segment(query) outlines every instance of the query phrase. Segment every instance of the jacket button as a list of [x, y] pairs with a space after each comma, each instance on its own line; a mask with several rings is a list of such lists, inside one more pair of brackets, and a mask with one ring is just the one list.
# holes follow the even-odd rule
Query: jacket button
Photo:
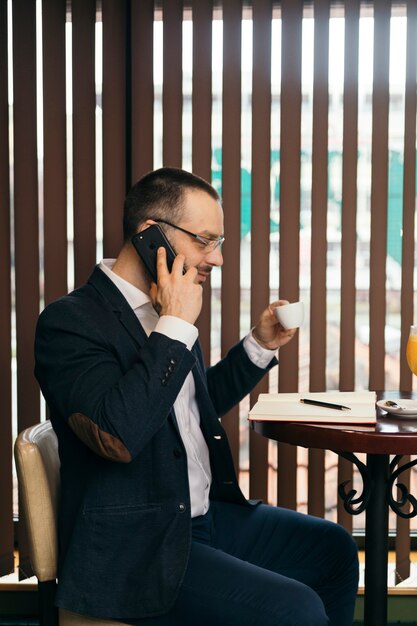
[[186, 506], [185, 504], [181, 502], [178, 507], [178, 508], [180, 512], [184, 512], [186, 510]]
[[176, 458], [180, 458], [182, 455], [182, 453], [180, 449], [176, 448], [173, 451], [173, 453]]

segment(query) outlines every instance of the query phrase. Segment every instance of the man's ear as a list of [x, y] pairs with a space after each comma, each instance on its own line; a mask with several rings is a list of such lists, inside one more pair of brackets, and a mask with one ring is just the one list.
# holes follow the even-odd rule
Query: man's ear
[[141, 232], [145, 230], [156, 223], [154, 220], [150, 219], [149, 219], [144, 222], [138, 227], [137, 233]]

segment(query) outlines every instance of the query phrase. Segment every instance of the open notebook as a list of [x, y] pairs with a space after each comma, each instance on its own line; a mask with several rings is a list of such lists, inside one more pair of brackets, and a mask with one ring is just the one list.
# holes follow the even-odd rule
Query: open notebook
[[[249, 412], [249, 419], [257, 421], [266, 420], [277, 421], [323, 423], [346, 424], [376, 424], [376, 392], [360, 391], [358, 392], [333, 392], [313, 393], [309, 392], [297, 393], [263, 393], [259, 395], [258, 400]], [[341, 410], [301, 403], [301, 398], [306, 398], [350, 407], [350, 410]]]

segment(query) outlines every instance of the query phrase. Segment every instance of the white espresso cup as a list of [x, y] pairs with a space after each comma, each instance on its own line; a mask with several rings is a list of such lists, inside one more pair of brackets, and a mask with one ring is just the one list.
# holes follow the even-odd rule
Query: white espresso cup
[[300, 301], [276, 307], [274, 310], [276, 316], [278, 320], [284, 329], [292, 329], [297, 328], [301, 326], [304, 320], [304, 303]]

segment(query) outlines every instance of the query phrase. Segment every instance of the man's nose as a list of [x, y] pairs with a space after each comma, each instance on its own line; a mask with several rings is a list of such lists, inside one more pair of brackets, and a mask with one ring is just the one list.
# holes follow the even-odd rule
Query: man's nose
[[222, 247], [218, 246], [213, 250], [212, 249], [206, 257], [206, 261], [211, 265], [216, 266], [222, 266], [223, 264], [223, 257], [222, 253], [221, 248]]

